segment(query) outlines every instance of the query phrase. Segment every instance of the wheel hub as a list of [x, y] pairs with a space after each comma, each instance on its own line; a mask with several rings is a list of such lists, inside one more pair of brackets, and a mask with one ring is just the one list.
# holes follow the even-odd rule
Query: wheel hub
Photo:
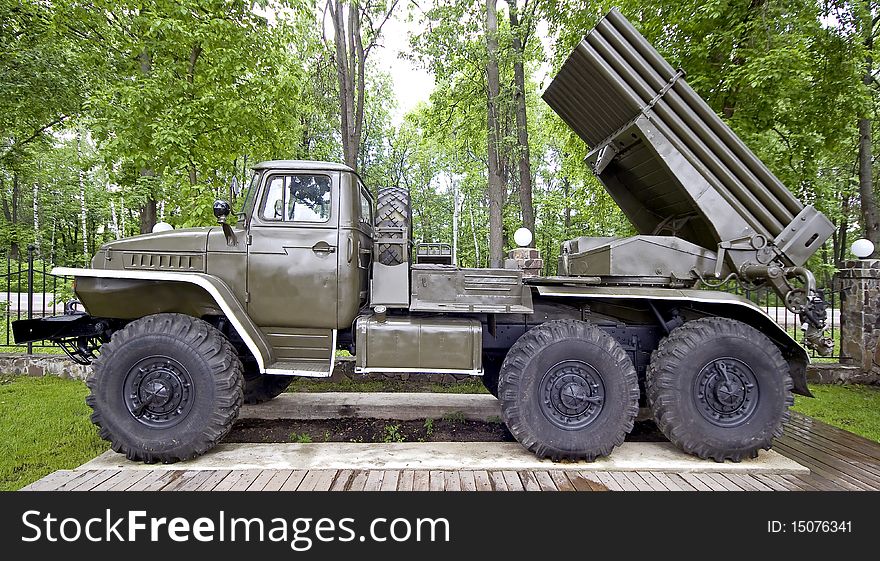
[[170, 357], [152, 356], [141, 360], [132, 367], [126, 375], [123, 387], [125, 403], [132, 416], [141, 423], [152, 428], [167, 428], [176, 424], [186, 417], [193, 405], [193, 385], [191, 376], [183, 365]]
[[546, 418], [555, 425], [566, 430], [578, 430], [592, 423], [599, 415], [604, 405], [605, 391], [601, 377], [593, 367], [581, 361], [563, 361], [550, 368], [540, 381], [541, 408]]
[[755, 411], [758, 401], [758, 389], [756, 377], [749, 366], [741, 360], [728, 357], [713, 360], [706, 364], [695, 379], [694, 392], [695, 401], [702, 416], [711, 423], [723, 427], [734, 427], [746, 422]]

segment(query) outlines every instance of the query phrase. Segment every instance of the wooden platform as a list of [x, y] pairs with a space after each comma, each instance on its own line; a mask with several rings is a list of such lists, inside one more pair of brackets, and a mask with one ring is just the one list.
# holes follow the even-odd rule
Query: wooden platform
[[64, 470], [53, 473], [22, 490], [119, 491], [186, 491], [199, 490], [230, 491], [357, 491], [412, 490], [529, 491], [700, 491], [880, 490], [880, 444], [793, 412], [783, 436], [774, 443], [774, 450], [810, 468], [810, 475], [784, 475], [729, 473], [666, 473], [651, 471], [626, 472], [569, 470], [473, 471], [405, 470], [172, 470]]

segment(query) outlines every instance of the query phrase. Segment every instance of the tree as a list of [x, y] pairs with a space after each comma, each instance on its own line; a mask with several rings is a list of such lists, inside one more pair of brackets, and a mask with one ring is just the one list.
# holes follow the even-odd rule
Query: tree
[[496, 0], [486, 0], [486, 9], [485, 30], [487, 50], [487, 63], [486, 67], [487, 85], [487, 134], [488, 176], [489, 230], [489, 267], [501, 267], [503, 263], [503, 240], [502, 209], [504, 201], [504, 181], [501, 161], [499, 102], [500, 88], [498, 60], [498, 27], [496, 7]]
[[328, 13], [332, 21], [335, 58], [338, 86], [340, 122], [340, 132], [342, 139], [343, 155], [345, 163], [354, 169], [358, 169], [358, 159], [363, 128], [367, 63], [371, 50], [377, 46], [382, 30], [400, 0], [393, 0], [388, 7], [383, 1], [365, 0], [327, 0], [325, 7], [325, 18]]

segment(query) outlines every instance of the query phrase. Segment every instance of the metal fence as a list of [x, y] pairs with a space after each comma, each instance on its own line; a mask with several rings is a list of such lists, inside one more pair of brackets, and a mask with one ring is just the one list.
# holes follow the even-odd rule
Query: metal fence
[[29, 319], [62, 314], [64, 310], [64, 302], [73, 297], [71, 278], [51, 274], [52, 265], [40, 258], [36, 247], [28, 246], [25, 254], [16, 259], [7, 252], [5, 269], [0, 272], [0, 285], [3, 291], [0, 295], [0, 309], [3, 313], [1, 344], [9, 350], [19, 351], [25, 349], [28, 354], [32, 354], [35, 348], [56, 348], [50, 343], [44, 342], [15, 345], [11, 327], [12, 322], [19, 319]]
[[[52, 275], [50, 271], [52, 266], [39, 256], [38, 249], [29, 245], [24, 256], [14, 260], [7, 251], [5, 272], [0, 271], [0, 283], [2, 289], [0, 305], [4, 318], [1, 328], [0, 345], [7, 347], [8, 352], [26, 349], [27, 354], [32, 354], [34, 348], [47, 349], [56, 347], [46, 342], [16, 345], [12, 336], [11, 323], [16, 320], [63, 314], [65, 301], [74, 297], [72, 290], [72, 278]], [[796, 315], [786, 309], [782, 299], [774, 292], [766, 289], [748, 290], [733, 282], [713, 288], [744, 296], [760, 307], [779, 325], [797, 340], [803, 342], [803, 335]], [[834, 341], [834, 352], [827, 359], [839, 359], [841, 355], [840, 320], [840, 283], [836, 278], [830, 287], [823, 289], [828, 307], [828, 334]], [[810, 353], [812, 357], [819, 358], [814, 351]]]
[[[720, 290], [745, 297], [760, 307], [780, 326], [790, 335], [800, 343], [804, 344], [804, 335], [796, 314], [787, 309], [782, 298], [775, 292], [768, 288], [748, 289], [735, 282], [731, 281], [713, 289]], [[834, 341], [833, 353], [823, 358], [814, 351], [810, 351], [810, 357], [839, 360], [842, 353], [842, 344], [840, 335], [841, 321], [840, 305], [842, 289], [839, 281], [836, 276], [832, 281], [830, 286], [821, 288], [827, 305], [826, 335]]]

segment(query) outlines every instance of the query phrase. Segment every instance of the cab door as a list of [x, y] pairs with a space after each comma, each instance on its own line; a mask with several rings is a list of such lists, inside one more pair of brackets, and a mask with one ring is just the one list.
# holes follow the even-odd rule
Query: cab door
[[279, 170], [267, 172], [261, 198], [257, 201], [250, 227], [250, 241], [248, 249], [248, 313], [265, 334], [274, 351], [276, 363], [270, 366], [271, 372], [304, 375], [329, 375], [335, 348], [335, 330], [337, 326], [337, 278], [339, 172], [296, 171]]

